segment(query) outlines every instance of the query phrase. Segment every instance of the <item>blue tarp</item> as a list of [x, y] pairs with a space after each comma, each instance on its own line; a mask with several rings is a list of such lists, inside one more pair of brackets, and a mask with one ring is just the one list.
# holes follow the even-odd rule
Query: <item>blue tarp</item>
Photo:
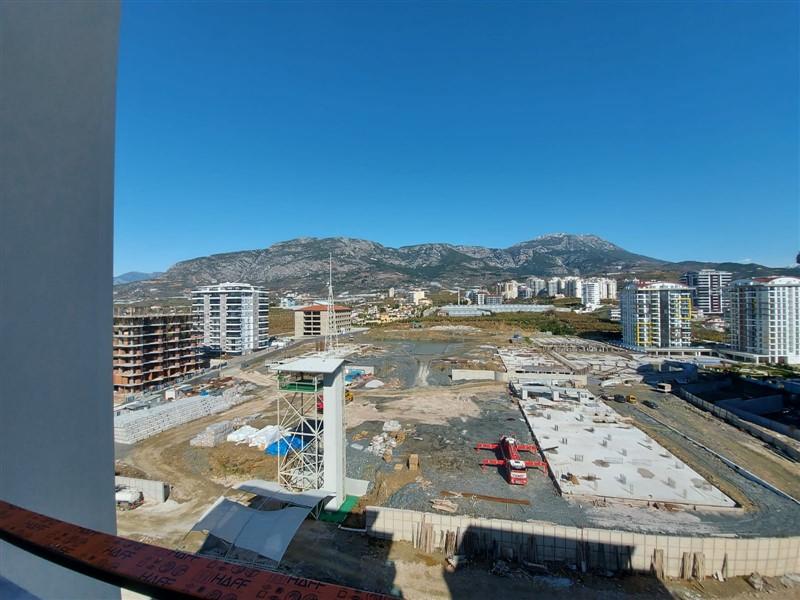
[[272, 456], [285, 456], [288, 452], [290, 446], [297, 450], [301, 449], [303, 444], [302, 439], [298, 436], [294, 436], [284, 437], [271, 444], [265, 449], [265, 453]]

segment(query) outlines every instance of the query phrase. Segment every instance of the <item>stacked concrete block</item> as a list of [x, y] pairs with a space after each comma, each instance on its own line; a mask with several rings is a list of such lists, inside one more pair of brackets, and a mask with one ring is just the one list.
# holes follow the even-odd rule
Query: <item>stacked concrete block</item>
[[234, 425], [232, 421], [222, 421], [222, 422], [211, 424], [204, 430], [190, 440], [190, 445], [197, 447], [214, 447], [225, 441], [228, 434], [234, 429]]
[[221, 395], [196, 396], [182, 399], [141, 410], [123, 413], [114, 418], [114, 437], [116, 443], [133, 444], [172, 428], [197, 419], [224, 411], [244, 401], [244, 397], [232, 390], [227, 390]]

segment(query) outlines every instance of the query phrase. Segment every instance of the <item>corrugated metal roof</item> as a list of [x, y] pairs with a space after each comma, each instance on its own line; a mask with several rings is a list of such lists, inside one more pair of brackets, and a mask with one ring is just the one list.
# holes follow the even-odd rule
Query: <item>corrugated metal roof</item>
[[328, 374], [333, 373], [343, 365], [345, 360], [340, 358], [326, 357], [305, 357], [276, 366], [274, 370], [280, 372], [309, 373], [315, 373]]

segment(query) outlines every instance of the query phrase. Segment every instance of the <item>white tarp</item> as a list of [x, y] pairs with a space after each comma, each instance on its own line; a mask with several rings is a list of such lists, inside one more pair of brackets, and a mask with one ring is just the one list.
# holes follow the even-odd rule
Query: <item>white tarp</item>
[[228, 542], [238, 548], [246, 549], [273, 560], [279, 562], [298, 529], [310, 512], [310, 508], [300, 507], [290, 507], [273, 511], [262, 511], [246, 507], [230, 500], [220, 499], [191, 530], [204, 531]]
[[292, 492], [284, 488], [276, 482], [261, 480], [251, 480], [235, 485], [234, 488], [260, 496], [270, 498], [278, 501], [311, 509], [318, 505], [321, 502], [333, 498], [336, 494], [323, 490], [309, 490], [302, 492]]
[[249, 438], [249, 445], [259, 447], [260, 449], [264, 449], [268, 446], [282, 437], [279, 427], [273, 425], [269, 425], [254, 433]]
[[226, 438], [228, 442], [232, 442], [239, 443], [246, 441], [253, 435], [259, 431], [257, 429], [249, 425], [246, 425], [228, 434], [227, 438]]

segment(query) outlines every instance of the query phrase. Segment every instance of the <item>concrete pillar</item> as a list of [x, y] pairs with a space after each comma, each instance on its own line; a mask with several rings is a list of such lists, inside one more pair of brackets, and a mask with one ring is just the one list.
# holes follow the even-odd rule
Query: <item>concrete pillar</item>
[[[34, 511], [108, 533], [115, 533], [113, 420], [112, 411], [112, 278], [115, 104], [119, 3], [115, 0], [91, 2], [39, 1], [33, 2], [0, 2], [0, 341], [0, 498]], [[9, 545], [0, 542], [0, 576], [41, 598], [118, 599], [120, 590], [55, 565]]]
[[324, 411], [323, 416], [323, 466], [324, 470], [323, 479], [323, 489], [335, 493], [335, 497], [329, 502], [326, 508], [331, 509], [338, 509], [345, 500], [345, 472], [346, 454], [344, 416], [344, 387], [343, 366], [339, 366], [333, 373], [325, 375], [323, 383], [324, 387], [323, 392]]

